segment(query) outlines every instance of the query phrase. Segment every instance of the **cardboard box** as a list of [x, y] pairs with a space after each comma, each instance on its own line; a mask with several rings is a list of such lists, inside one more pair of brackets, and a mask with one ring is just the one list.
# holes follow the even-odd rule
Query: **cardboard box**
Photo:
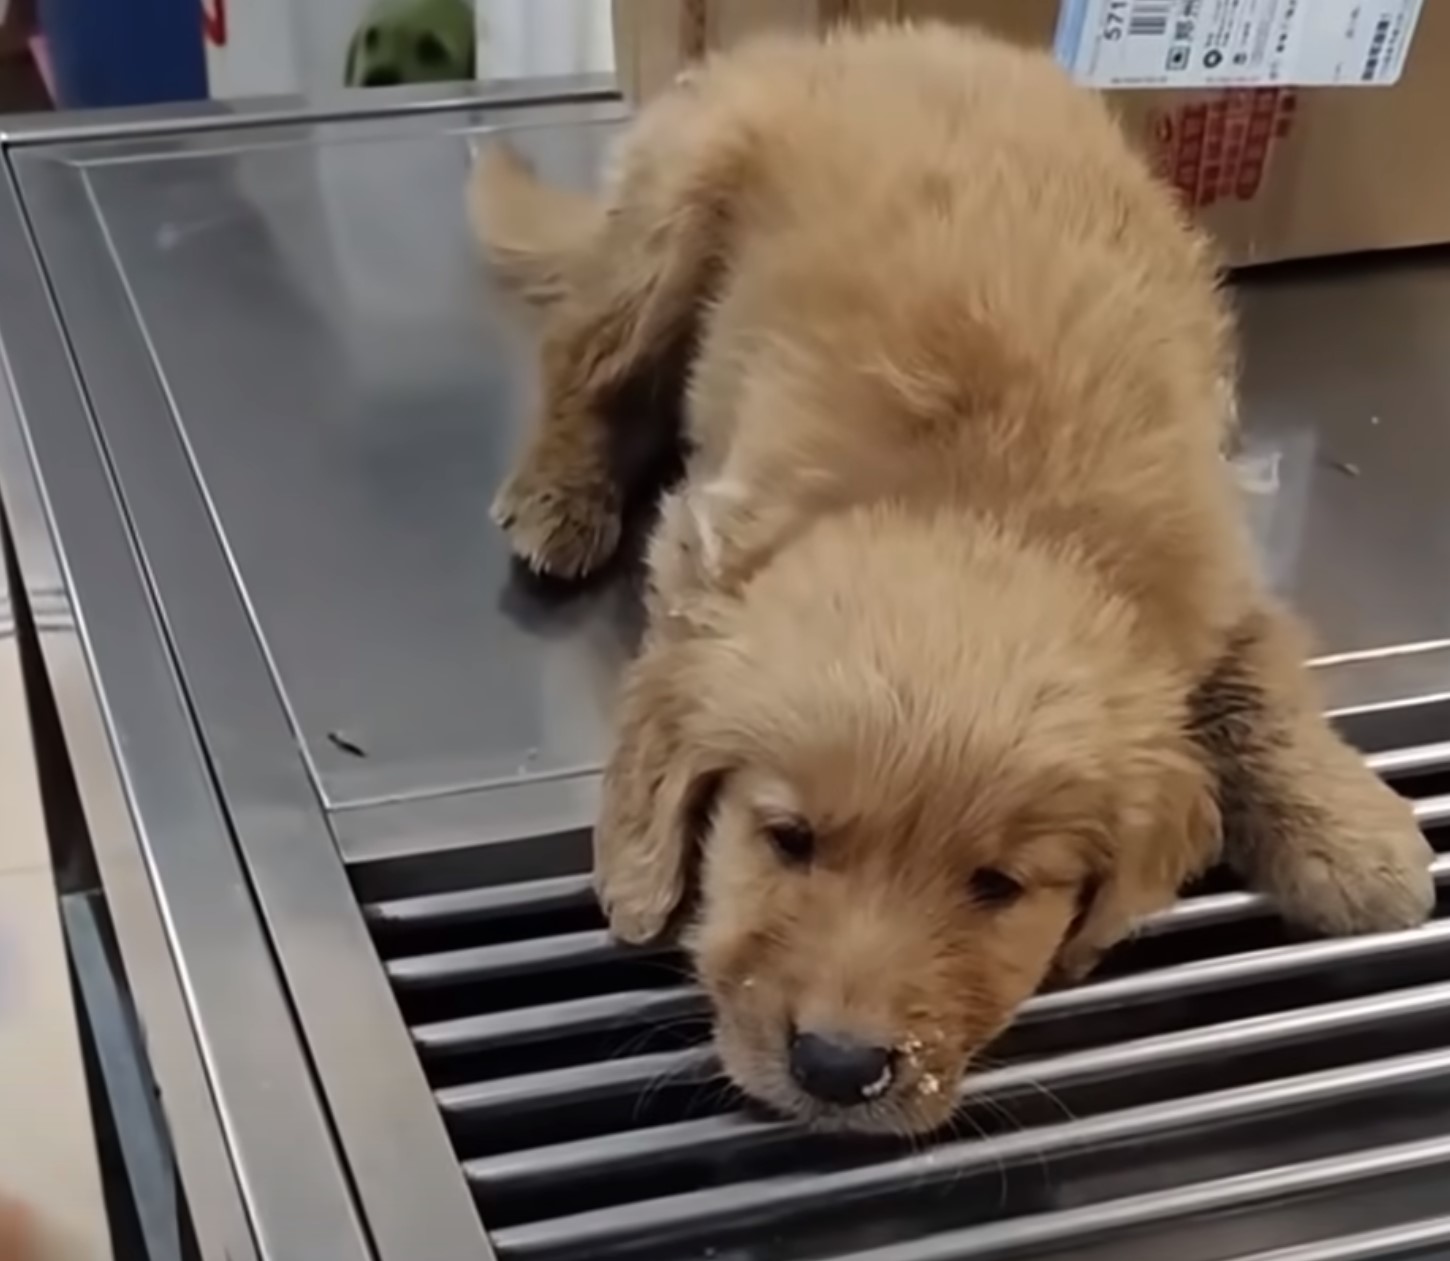
[[[1218, 237], [1230, 262], [1240, 265], [1450, 242], [1450, 144], [1441, 136], [1450, 115], [1450, 0], [1425, 0], [1402, 76], [1394, 86], [1270, 87], [1175, 91], [1136, 88], [1109, 93], [1125, 124], [1161, 175], [1178, 188], [1198, 218]], [[764, 29], [824, 30], [836, 23], [910, 17], [977, 23], [1021, 42], [1051, 46], [1058, 27], [1059, 0], [614, 0], [616, 68], [626, 94], [639, 100], [661, 89], [691, 60]]]

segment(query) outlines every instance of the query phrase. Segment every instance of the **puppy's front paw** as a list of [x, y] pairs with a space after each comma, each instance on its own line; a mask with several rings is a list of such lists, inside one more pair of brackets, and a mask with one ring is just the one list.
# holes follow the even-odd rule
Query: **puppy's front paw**
[[534, 572], [550, 577], [569, 580], [583, 579], [600, 568], [613, 556], [619, 544], [622, 527], [622, 509], [617, 488], [606, 473], [579, 476], [540, 471], [526, 464], [503, 485], [490, 508], [493, 521], [505, 532], [515, 555]]
[[1424, 923], [1434, 908], [1436, 892], [1430, 866], [1435, 855], [1419, 830], [1410, 806], [1366, 771], [1363, 782], [1354, 788], [1354, 801], [1331, 801], [1317, 836], [1304, 838], [1276, 864], [1274, 887], [1268, 890], [1287, 919], [1305, 928], [1328, 935], [1348, 935], [1408, 928]]

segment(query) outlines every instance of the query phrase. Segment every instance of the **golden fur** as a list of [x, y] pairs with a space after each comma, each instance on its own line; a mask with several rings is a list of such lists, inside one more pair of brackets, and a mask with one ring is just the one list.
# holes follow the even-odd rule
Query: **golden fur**
[[[963, 1068], [1049, 975], [1079, 976], [1141, 917], [1170, 903], [1184, 881], [1224, 855], [1300, 924], [1339, 933], [1418, 924], [1433, 903], [1428, 850], [1407, 807], [1366, 770], [1320, 716], [1294, 626], [1261, 588], [1223, 458], [1234, 394], [1231, 324], [1208, 249], [1131, 151], [1101, 101], [1071, 85], [1047, 56], [936, 25], [839, 35], [826, 42], [769, 39], [716, 59], [641, 112], [599, 201], [546, 188], [505, 148], [489, 150], [471, 184], [471, 209], [487, 254], [543, 314], [542, 406], [494, 512], [517, 553], [538, 570], [569, 578], [592, 572], [615, 551], [628, 490], [613, 453], [622, 433], [658, 423], [627, 404], [631, 386], [685, 363], [686, 478], [665, 500], [651, 541], [650, 633], [625, 686], [596, 845], [597, 887], [615, 933], [633, 942], [658, 936], [690, 901], [685, 937], [715, 1006], [722, 1061], [745, 1090], [807, 1120], [864, 1129], [930, 1129], [948, 1115]], [[821, 1105], [786, 1070], [792, 1030], [828, 1030], [893, 1048], [895, 1073], [884, 1096], [854, 1108]]]

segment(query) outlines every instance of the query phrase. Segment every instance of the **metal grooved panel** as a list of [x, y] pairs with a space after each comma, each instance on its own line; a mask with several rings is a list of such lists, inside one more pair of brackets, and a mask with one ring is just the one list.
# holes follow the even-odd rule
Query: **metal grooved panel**
[[[420, 859], [400, 897], [378, 871], [354, 870], [372, 934], [493, 1244], [504, 1261], [581, 1261], [612, 1257], [862, 1257], [890, 1261], [965, 1258], [1172, 1256], [1175, 1261], [1270, 1255], [1265, 1249], [1314, 1244], [1284, 1257], [1422, 1257], [1450, 1243], [1450, 1227], [1423, 1218], [1443, 1208], [1450, 1151], [1450, 916], [1421, 931], [1342, 941], [1295, 940], [1257, 897], [1211, 881], [1151, 922], [1084, 986], [1035, 998], [966, 1088], [952, 1132], [915, 1146], [814, 1135], [750, 1111], [716, 1072], [705, 1002], [674, 954], [621, 949], [604, 932], [584, 874], [500, 886], [428, 888], [428, 858]], [[1450, 767], [1426, 767], [1398, 779], [1441, 853], [1436, 870], [1442, 889], [1450, 877]]]

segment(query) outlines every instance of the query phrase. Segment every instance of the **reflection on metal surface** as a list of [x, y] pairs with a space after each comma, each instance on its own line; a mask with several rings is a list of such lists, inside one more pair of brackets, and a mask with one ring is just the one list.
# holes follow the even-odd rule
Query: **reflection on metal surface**
[[[984, 1132], [912, 1151], [823, 1140], [747, 1113], [716, 1077], [703, 1001], [672, 954], [616, 950], [588, 895], [587, 838], [614, 684], [638, 616], [622, 585], [552, 603], [517, 585], [485, 510], [530, 400], [530, 352], [472, 261], [458, 192], [476, 135], [501, 126], [553, 175], [591, 180], [621, 109], [588, 91], [579, 103], [419, 99], [362, 113], [275, 111], [18, 133], [10, 155], [17, 195], [0, 201], [0, 333], [20, 408], [0, 424], [0, 478], [45, 647], [111, 903], [207, 1256], [429, 1258], [747, 1256], [1232, 1258], [1333, 1237], [1345, 1258], [1412, 1218], [1433, 1236], [1450, 1150], [1450, 1057], [1444, 1052], [1450, 919], [1419, 932], [1340, 942], [1298, 942], [1250, 894], [1210, 886], [1150, 923], [1089, 986], [1036, 999], [967, 1096], [966, 1124]], [[1450, 261], [1283, 272], [1244, 284], [1247, 447], [1274, 467], [1245, 497], [1270, 577], [1318, 626], [1327, 702], [1381, 772], [1403, 786], [1438, 842], [1450, 842], [1450, 522], [1440, 484], [1450, 461]], [[1436, 879], [1450, 885], [1450, 844]]]
[[1314, 658], [1314, 665], [1320, 669], [1330, 669], [1345, 665], [1386, 660], [1392, 658], [1450, 651], [1450, 639], [1441, 638], [1418, 642], [1384, 644], [1375, 647], [1337, 653], [1319, 655]]
[[[68, 631], [74, 629], [74, 619], [70, 611], [69, 604], [62, 592], [46, 592], [42, 590], [31, 595], [27, 592], [27, 601], [31, 619], [38, 631]], [[0, 597], [0, 639], [12, 638], [16, 632], [15, 613], [8, 595]]]

